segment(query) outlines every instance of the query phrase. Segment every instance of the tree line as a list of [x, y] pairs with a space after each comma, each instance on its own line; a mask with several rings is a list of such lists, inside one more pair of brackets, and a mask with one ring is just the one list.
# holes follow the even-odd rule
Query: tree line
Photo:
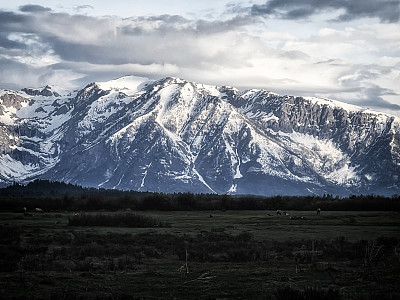
[[374, 211], [400, 211], [400, 194], [389, 197], [371, 194], [367, 195], [350, 195], [346, 197], [334, 196], [330, 194], [324, 195], [289, 196], [277, 195], [273, 196], [231, 195], [180, 193], [171, 194], [150, 192], [127, 191], [87, 188], [67, 183], [44, 180], [36, 180], [26, 185], [16, 184], [0, 189], [0, 210], [7, 211], [19, 211], [24, 207], [31, 209], [39, 207], [47, 211], [56, 210], [76, 211], [85, 210], [93, 211], [102, 210], [109, 210], [114, 211], [123, 209], [144, 210], [241, 210], [315, 210], [319, 208], [323, 210]]

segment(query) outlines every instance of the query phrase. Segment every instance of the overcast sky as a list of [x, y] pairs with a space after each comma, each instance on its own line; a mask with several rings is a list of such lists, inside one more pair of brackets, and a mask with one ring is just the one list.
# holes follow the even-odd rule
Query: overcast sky
[[81, 87], [90, 82], [108, 80], [124, 75], [131, 74], [155, 79], [167, 76], [176, 76], [201, 83], [232, 85], [239, 88], [262, 88], [283, 94], [321, 96], [389, 112], [400, 116], [400, 0], [249, 0], [239, 1], [217, 0], [159, 0], [67, 1], [49, 0], [32, 2], [15, 0], [0, 4], [0, 88], [40, 87], [47, 84], [73, 88]]

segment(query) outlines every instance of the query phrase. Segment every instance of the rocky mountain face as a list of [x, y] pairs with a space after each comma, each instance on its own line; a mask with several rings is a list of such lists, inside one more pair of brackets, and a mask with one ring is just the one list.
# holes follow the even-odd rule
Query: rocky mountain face
[[53, 91], [49, 85], [40, 90], [24, 89], [19, 92], [4, 90], [0, 92], [0, 182], [5, 185], [15, 181], [24, 182], [37, 178], [69, 182], [87, 186], [145, 191], [250, 194], [270, 195], [317, 194], [329, 193], [347, 195], [351, 193], [374, 193], [390, 195], [400, 192], [400, 120], [396, 117], [327, 99], [283, 96], [263, 90], [240, 91], [230, 86], [209, 86], [186, 81], [178, 78], [168, 78], [152, 81], [137, 77], [124, 77], [109, 82], [91, 83], [81, 90], [70, 92]]

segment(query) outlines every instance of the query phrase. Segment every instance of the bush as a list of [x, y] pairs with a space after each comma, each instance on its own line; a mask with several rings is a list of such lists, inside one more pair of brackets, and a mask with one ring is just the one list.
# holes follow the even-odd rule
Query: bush
[[274, 293], [275, 300], [322, 300], [320, 299], [329, 300], [338, 300], [342, 299], [342, 297], [338, 290], [331, 289], [327, 290], [324, 290], [313, 287], [306, 287], [303, 291], [297, 290], [288, 286], [286, 287], [277, 289]]
[[288, 286], [286, 287], [277, 289], [274, 293], [275, 299], [278, 300], [304, 300], [304, 298], [301, 292], [301, 291], [294, 289]]
[[122, 227], [146, 228], [153, 227], [168, 227], [169, 224], [161, 222], [154, 218], [147, 216], [137, 214], [130, 212], [123, 213], [82, 213], [71, 216], [68, 219], [68, 226], [99, 226]]
[[342, 299], [341, 295], [338, 290], [330, 289], [326, 291], [324, 290], [318, 289], [314, 287], [309, 287], [305, 288], [302, 294], [303, 294], [303, 299], [306, 300], [316, 300], [320, 299], [329, 300], [338, 300]]

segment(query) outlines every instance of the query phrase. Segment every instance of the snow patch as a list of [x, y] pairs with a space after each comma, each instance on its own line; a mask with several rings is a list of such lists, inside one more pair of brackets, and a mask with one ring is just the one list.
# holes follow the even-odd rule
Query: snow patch
[[288, 138], [285, 142], [289, 144], [290, 148], [300, 154], [303, 159], [309, 162], [309, 163], [317, 173], [325, 178], [329, 181], [336, 184], [342, 184], [348, 186], [352, 185], [360, 179], [355, 170], [355, 166], [351, 166], [351, 159], [337, 147], [331, 140], [319, 139], [311, 135], [294, 132], [292, 133], [286, 133], [280, 132], [280, 136]]
[[149, 84], [155, 81], [149, 79], [149, 78], [134, 76], [124, 76], [117, 79], [103, 82], [98, 82], [96, 83], [101, 89], [106, 91], [109, 90], [123, 91], [125, 93], [135, 93], [139, 91], [148, 84]]
[[228, 195], [230, 193], [236, 193], [237, 191], [237, 184], [232, 184], [232, 185], [228, 191], [227, 190]]
[[333, 108], [341, 108], [347, 111], [352, 112], [356, 112], [365, 111], [365, 108], [358, 106], [338, 101], [325, 98], [311, 97], [302, 97], [305, 99], [309, 101], [314, 104], [325, 105], [329, 106]]

